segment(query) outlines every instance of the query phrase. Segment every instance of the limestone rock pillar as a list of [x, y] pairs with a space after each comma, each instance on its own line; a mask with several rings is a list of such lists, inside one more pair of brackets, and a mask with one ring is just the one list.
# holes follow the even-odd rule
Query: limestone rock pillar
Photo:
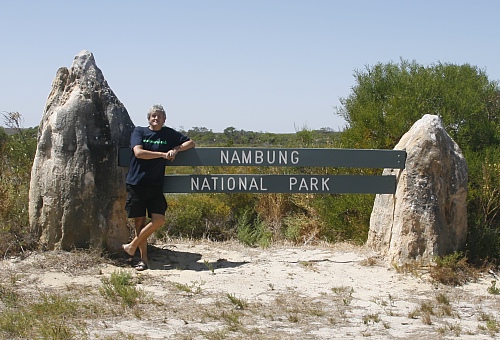
[[29, 202], [29, 216], [31, 228], [37, 231], [42, 246], [47, 249], [100, 248], [115, 252], [128, 238], [127, 218], [124, 210], [125, 196], [125, 181], [126, 168], [118, 168], [117, 163], [118, 147], [129, 145], [129, 139], [134, 127], [126, 109], [111, 90], [95, 62], [94, 57], [89, 51], [82, 51], [76, 56], [70, 69], [62, 67], [57, 71], [44, 111], [39, 127], [37, 148], [31, 175]]
[[412, 260], [421, 260], [428, 263], [436, 256], [443, 256], [462, 249], [465, 245], [467, 234], [467, 219], [466, 204], [468, 173], [467, 164], [458, 146], [446, 132], [439, 117], [434, 115], [425, 115], [404, 135], [394, 149], [406, 150], [407, 154], [406, 168], [402, 170], [385, 169], [383, 174], [394, 174], [399, 178], [395, 195], [377, 195], [371, 216], [367, 245], [381, 253], [389, 263], [401, 265]]

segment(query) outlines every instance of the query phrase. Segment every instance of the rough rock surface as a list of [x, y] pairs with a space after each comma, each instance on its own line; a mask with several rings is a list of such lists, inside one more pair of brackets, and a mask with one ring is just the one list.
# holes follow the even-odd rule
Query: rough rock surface
[[38, 144], [31, 175], [29, 207], [30, 226], [36, 231], [44, 248], [68, 250], [75, 248], [101, 248], [113, 251], [119, 250], [120, 244], [128, 239], [127, 221], [124, 206], [126, 195], [124, 182], [126, 169], [117, 167], [117, 154], [120, 146], [128, 146], [131, 133], [134, 126], [124, 106], [117, 98], [108, 85], [101, 71], [96, 65], [93, 55], [87, 51], [82, 51], [76, 56], [70, 69], [63, 67], [58, 70], [52, 86], [38, 131]]
[[377, 195], [371, 216], [367, 245], [381, 253], [387, 262], [398, 265], [406, 264], [411, 260], [421, 260], [425, 263], [430, 263], [435, 256], [443, 256], [463, 248], [466, 242], [467, 228], [466, 202], [468, 173], [467, 164], [458, 146], [446, 132], [439, 117], [432, 115], [425, 115], [405, 134], [395, 148], [407, 152], [406, 168], [402, 170], [384, 169], [384, 175], [394, 174], [399, 178], [395, 195]]

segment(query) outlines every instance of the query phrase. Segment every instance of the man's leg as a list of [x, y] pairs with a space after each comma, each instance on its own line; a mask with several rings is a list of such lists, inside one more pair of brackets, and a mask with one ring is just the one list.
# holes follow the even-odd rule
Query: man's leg
[[128, 244], [122, 245], [123, 250], [132, 256], [135, 252], [137, 248], [144, 242], [147, 247], [147, 238], [159, 227], [164, 224], [165, 220], [164, 215], [160, 214], [156, 214], [152, 213], [151, 216], [151, 220], [145, 225], [137, 236]]
[[[144, 217], [135, 218], [135, 231], [136, 237], [140, 235], [141, 230], [146, 226], [146, 216], [142, 216]], [[138, 245], [139, 248], [141, 259], [147, 263], [148, 258], [147, 253], [147, 240]]]

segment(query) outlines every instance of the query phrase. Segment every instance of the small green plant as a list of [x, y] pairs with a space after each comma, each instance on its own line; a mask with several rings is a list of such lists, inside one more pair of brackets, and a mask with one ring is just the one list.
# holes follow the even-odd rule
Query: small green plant
[[500, 331], [500, 327], [499, 323], [495, 320], [493, 319], [489, 319], [491, 320], [486, 321], [486, 327], [487, 329], [492, 335], [497, 333]]
[[339, 287], [335, 287], [331, 288], [332, 292], [338, 295], [346, 293], [350, 294], [349, 295], [353, 293], [353, 288], [348, 286], [337, 286]]
[[194, 281], [189, 285], [181, 283], [174, 283], [175, 287], [181, 291], [191, 294], [199, 294], [203, 291], [202, 290], [201, 286], [206, 282], [203, 281]]
[[392, 265], [396, 271], [397, 273], [404, 274], [409, 274], [415, 277], [420, 277], [423, 265], [421, 261], [413, 260], [411, 260], [401, 265], [394, 263]]
[[234, 331], [238, 329], [238, 328], [241, 324], [240, 319], [241, 314], [240, 312], [232, 311], [223, 311], [221, 314], [221, 318], [229, 325], [230, 329]]
[[394, 313], [392, 309], [394, 306], [394, 301], [395, 301], [391, 294], [388, 294], [388, 301], [387, 301], [383, 299], [374, 299], [374, 301], [373, 302], [381, 306], [384, 310], [388, 316], [394, 316]]
[[360, 261], [359, 264], [362, 266], [375, 266], [377, 263], [377, 258], [372, 256]]
[[409, 318], [414, 319], [420, 317], [423, 323], [427, 325], [431, 325], [432, 324], [431, 315], [434, 315], [434, 307], [430, 302], [424, 301], [420, 303], [420, 307], [413, 309], [408, 315]]
[[449, 299], [446, 295], [442, 293], [438, 293], [436, 296], [436, 301], [441, 304], [445, 305], [449, 305], [450, 303]]
[[467, 258], [463, 256], [463, 254], [455, 251], [454, 253], [443, 257], [436, 257], [435, 260], [436, 264], [430, 268], [430, 276], [436, 281], [446, 285], [460, 286], [466, 283], [477, 279], [477, 273], [467, 262]]
[[431, 325], [432, 323], [431, 317], [431, 313], [427, 312], [423, 312], [421, 315], [422, 324], [423, 323], [427, 325]]
[[500, 290], [497, 286], [496, 288], [496, 280], [492, 280], [494, 281], [491, 281], [491, 286], [487, 288], [488, 293], [495, 295], [499, 295], [500, 294]]
[[381, 321], [380, 317], [378, 313], [374, 314], [372, 314], [364, 315], [362, 318], [364, 324], [369, 324], [370, 322], [375, 323], [377, 323]]
[[462, 329], [459, 323], [452, 324], [446, 321], [444, 325], [437, 328], [438, 333], [442, 336], [446, 335], [447, 331], [448, 331], [452, 332], [455, 337], [459, 337], [462, 331]]
[[449, 330], [453, 333], [455, 337], [459, 337], [462, 331], [462, 329], [459, 323], [453, 323], [455, 324], [447, 323], [446, 324]]
[[248, 305], [249, 304], [245, 301], [229, 293], [226, 295], [229, 301], [236, 306], [237, 309], [245, 309]]
[[128, 271], [119, 270], [112, 273], [109, 279], [104, 277], [102, 280], [102, 286], [98, 289], [102, 295], [114, 301], [121, 300], [121, 303], [125, 306], [132, 307], [138, 303], [146, 297], [146, 293], [142, 290], [135, 287], [135, 284], [132, 280], [132, 275]]
[[211, 271], [212, 275], [215, 275], [215, 271], [213, 270], [215, 270], [213, 264], [206, 260], [204, 260], [204, 263], [208, 270], [209, 269]]
[[248, 210], [243, 213], [238, 222], [237, 229], [237, 236], [239, 241], [246, 245], [251, 246], [258, 245], [262, 247], [267, 247], [270, 245], [272, 238], [272, 233], [267, 227], [266, 223], [258, 217], [254, 219], [251, 218], [251, 214], [249, 210]]
[[0, 301], [4, 303], [6, 306], [11, 307], [16, 306], [19, 301], [20, 298], [18, 293], [12, 289], [8, 287], [6, 287], [1, 284], [0, 285]]
[[354, 291], [352, 287], [345, 286], [342, 286], [338, 287], [333, 287], [332, 290], [340, 299], [342, 302], [344, 306], [349, 306], [353, 298], [352, 295]]
[[430, 302], [424, 301], [420, 303], [420, 310], [424, 313], [434, 314], [433, 310], [433, 306]]
[[439, 292], [436, 296], [436, 300], [439, 305], [437, 306], [438, 310], [435, 313], [440, 316], [445, 315], [450, 317], [453, 313], [452, 306], [451, 306], [449, 298], [444, 294]]
[[485, 323], [484, 327], [483, 325], [478, 326], [479, 329], [489, 332], [492, 336], [500, 331], [500, 326], [499, 321], [498, 323], [493, 315], [482, 312], [481, 313], [478, 318], [479, 322], [480, 321], [486, 322]]
[[307, 312], [308, 312], [309, 315], [316, 317], [321, 317], [325, 315], [325, 312], [320, 305], [315, 305], [317, 306], [312, 305], [314, 306], [310, 306], [310, 307]]
[[318, 271], [315, 267], [315, 263], [311, 261], [300, 261], [297, 263], [303, 267], [312, 271], [318, 272], [316, 271]]

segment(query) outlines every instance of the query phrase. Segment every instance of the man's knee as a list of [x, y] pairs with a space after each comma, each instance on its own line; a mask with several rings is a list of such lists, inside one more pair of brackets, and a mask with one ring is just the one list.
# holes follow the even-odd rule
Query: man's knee
[[164, 224], [165, 220], [165, 219], [164, 215], [156, 214], [152, 214], [151, 219], [152, 222], [155, 227], [158, 227]]

